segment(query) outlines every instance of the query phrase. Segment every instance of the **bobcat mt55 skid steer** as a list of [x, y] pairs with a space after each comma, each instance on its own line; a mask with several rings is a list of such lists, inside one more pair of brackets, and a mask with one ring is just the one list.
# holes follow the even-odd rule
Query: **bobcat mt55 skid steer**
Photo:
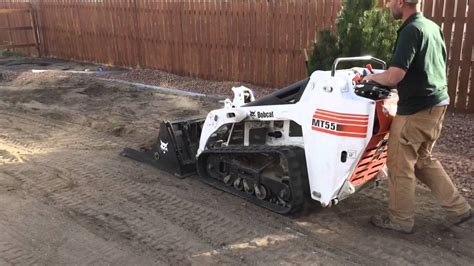
[[[384, 61], [371, 57], [336, 58], [331, 71], [316, 71], [308, 78], [256, 100], [251, 90], [244, 87], [234, 88], [234, 100], [225, 99], [224, 108], [211, 111], [206, 117], [182, 121], [162, 122], [157, 142], [148, 150], [123, 149], [121, 155], [150, 164], [181, 177], [197, 173], [206, 183], [244, 198], [258, 205], [282, 214], [299, 211], [308, 197], [321, 203], [324, 207], [333, 205], [371, 183], [377, 181], [377, 175], [386, 163], [388, 131], [396, 108], [396, 95], [387, 88], [374, 83], [360, 83], [361, 78], [370, 73], [383, 72], [386, 66]], [[370, 64], [363, 68], [355, 68], [335, 71], [339, 62], [366, 61], [378, 62], [384, 69], [373, 70]]]

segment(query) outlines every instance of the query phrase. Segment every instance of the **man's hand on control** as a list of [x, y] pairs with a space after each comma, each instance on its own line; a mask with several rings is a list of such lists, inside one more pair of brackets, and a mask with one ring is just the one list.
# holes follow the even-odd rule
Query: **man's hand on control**
[[370, 75], [365, 76], [362, 80], [361, 82], [363, 83], [367, 83], [373, 80], [372, 79], [371, 76], [373, 75], [368, 74]]
[[377, 74], [375, 74], [369, 75], [363, 78], [362, 83], [366, 82], [373, 81], [384, 86], [391, 87], [396, 87], [398, 84], [404, 77], [406, 73], [406, 70], [396, 67], [390, 67], [387, 71]]

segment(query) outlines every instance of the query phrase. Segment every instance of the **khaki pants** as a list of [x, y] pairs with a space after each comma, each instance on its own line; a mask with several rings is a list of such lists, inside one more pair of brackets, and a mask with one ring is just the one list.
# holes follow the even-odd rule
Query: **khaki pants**
[[446, 106], [438, 106], [424, 110], [412, 115], [397, 115], [394, 119], [391, 126], [388, 147], [388, 156], [387, 163], [389, 179], [389, 190], [390, 194], [389, 203], [389, 216], [392, 221], [404, 227], [413, 227], [414, 223], [414, 216], [416, 177], [431, 189], [440, 204], [447, 212], [447, 216], [457, 216], [466, 213], [471, 208], [465, 199], [461, 196], [448, 175], [443, 168], [439, 161], [432, 157], [431, 152], [436, 141], [440, 135], [443, 121], [446, 110]]

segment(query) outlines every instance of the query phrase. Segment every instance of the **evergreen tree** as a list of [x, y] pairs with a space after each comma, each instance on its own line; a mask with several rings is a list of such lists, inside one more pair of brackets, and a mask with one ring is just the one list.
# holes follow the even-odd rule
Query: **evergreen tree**
[[[332, 34], [329, 30], [323, 30], [319, 32], [318, 41], [313, 44], [313, 50], [312, 55], [309, 59], [308, 70], [308, 75], [317, 70], [325, 70], [329, 69], [333, 62], [334, 58], [338, 57], [339, 53], [338, 40], [336, 36]], [[320, 66], [324, 66], [324, 68], [317, 68]]]
[[[320, 31], [317, 39], [313, 46], [312, 54], [308, 66], [308, 70], [309, 74], [316, 70], [329, 70], [335, 58], [340, 57], [371, 55], [387, 61], [391, 60], [392, 48], [396, 38], [396, 31], [400, 24], [394, 21], [388, 9], [383, 10], [376, 7], [376, 0], [344, 0], [343, 4], [343, 8], [337, 20], [337, 35], [332, 34], [329, 30], [324, 30]], [[349, 67], [354, 65], [354, 63], [349, 63], [345, 64], [341, 64], [341, 67]]]
[[391, 60], [392, 53], [396, 38], [398, 28], [400, 27], [400, 23], [395, 21], [392, 17], [389, 10], [385, 9], [386, 10], [369, 10], [365, 12], [364, 17], [364, 28], [363, 26], [361, 37], [363, 45], [362, 53], [373, 55], [387, 61], [387, 62]]
[[337, 31], [339, 39], [340, 48], [340, 54], [346, 56], [360, 56], [364, 46], [362, 37], [364, 25], [364, 12], [368, 10], [374, 10], [376, 6], [376, 0], [345, 0], [343, 3], [343, 9], [337, 20]]

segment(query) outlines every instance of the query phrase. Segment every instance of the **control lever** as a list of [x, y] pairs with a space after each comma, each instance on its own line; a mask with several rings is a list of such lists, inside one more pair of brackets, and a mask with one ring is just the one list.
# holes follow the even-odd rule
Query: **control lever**
[[374, 74], [373, 68], [371, 64], [367, 64], [366, 67], [370, 72], [372, 74]]
[[388, 97], [391, 91], [387, 86], [384, 86], [378, 83], [373, 81], [371, 81], [367, 82], [361, 83], [355, 86], [355, 93], [360, 96], [376, 100], [380, 99], [384, 99]]

